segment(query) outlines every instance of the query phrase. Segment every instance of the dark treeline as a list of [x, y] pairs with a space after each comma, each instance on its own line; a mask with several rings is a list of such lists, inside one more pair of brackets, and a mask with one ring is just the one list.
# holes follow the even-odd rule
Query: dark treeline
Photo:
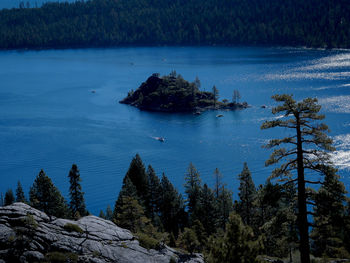
[[[201, 175], [191, 162], [185, 175], [185, 196], [181, 195], [164, 174], [159, 178], [150, 164], [147, 168], [138, 154], [132, 159], [113, 209], [108, 206], [105, 212], [102, 209], [99, 216], [133, 232], [138, 238], [143, 247], [156, 249], [161, 248], [163, 244], [183, 249], [191, 253], [196, 252], [204, 253], [208, 262], [260, 262], [258, 254], [281, 258], [296, 257], [295, 252], [298, 248], [299, 238], [296, 213], [297, 207], [295, 186], [291, 184], [277, 184], [267, 180], [265, 184], [255, 187], [248, 165], [244, 163], [242, 171], [235, 179], [239, 179], [238, 200], [233, 200], [233, 194], [223, 181], [223, 177], [218, 168], [213, 172], [214, 184], [210, 187], [201, 181]], [[350, 200], [347, 199], [344, 185], [334, 173], [330, 173], [325, 176], [323, 184], [313, 195], [314, 207], [314, 227], [311, 233], [311, 244], [312, 254], [318, 257], [350, 258]], [[52, 216], [77, 219], [88, 214], [81, 189], [79, 170], [75, 164], [69, 172], [70, 188], [70, 200], [69, 205], [42, 169], [29, 190], [29, 200], [27, 200], [19, 181], [15, 193], [10, 188], [1, 201], [1, 205], [9, 205], [15, 202], [24, 202]]]
[[92, 0], [72, 3], [48, 3], [39, 8], [22, 8], [0, 11], [0, 48], [52, 48], [101, 47], [127, 45], [277, 45], [335, 48], [350, 48], [350, 6], [346, 0], [286, 0], [282, 1], [266, 0], [209, 0], [205, 1], [195, 0]]
[[[234, 179], [239, 179], [238, 200], [233, 200], [233, 194], [223, 181], [223, 177], [218, 168], [213, 172], [214, 184], [210, 186], [202, 182], [200, 173], [191, 162], [184, 177], [184, 197], [172, 184], [164, 173], [159, 178], [150, 164], [146, 167], [138, 153], [132, 160], [125, 176], [113, 209], [109, 206], [105, 211], [101, 210], [100, 216], [132, 231], [144, 247], [159, 249], [165, 244], [186, 250], [190, 253], [197, 252], [204, 253], [207, 262], [260, 262], [268, 256], [284, 259], [289, 258], [291, 263], [297, 257], [296, 252], [300, 251], [300, 263], [310, 263], [310, 254], [319, 258], [350, 258], [350, 200], [346, 196], [346, 190], [335, 169], [329, 161], [329, 152], [333, 150], [332, 141], [326, 134], [328, 126], [318, 122], [325, 117], [319, 113], [321, 108], [317, 103], [317, 99], [308, 98], [298, 103], [289, 95], [276, 95], [272, 98], [281, 104], [272, 109], [273, 114], [284, 114], [282, 118], [265, 121], [261, 129], [280, 127], [296, 132], [285, 138], [270, 140], [265, 147], [274, 149], [266, 165], [281, 163], [280, 167], [275, 168], [265, 184], [256, 187], [247, 163], [243, 164], [242, 172]], [[49, 177], [41, 170], [29, 191], [28, 201], [19, 182], [15, 194], [10, 188], [3, 199], [1, 195], [1, 205], [9, 205], [15, 201], [24, 202], [53, 216], [68, 218], [78, 218], [88, 214], [85, 206], [84, 197], [80, 183], [80, 174], [77, 166], [73, 165], [68, 175], [70, 183], [70, 201], [68, 205]], [[321, 176], [322, 181], [313, 181], [315, 173]]]

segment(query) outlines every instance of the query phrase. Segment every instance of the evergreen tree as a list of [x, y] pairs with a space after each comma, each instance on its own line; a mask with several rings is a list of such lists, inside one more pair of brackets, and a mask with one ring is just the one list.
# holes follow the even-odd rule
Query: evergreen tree
[[16, 191], [16, 202], [28, 203], [27, 202], [27, 201], [25, 197], [23, 189], [21, 184], [20, 181], [18, 181]]
[[233, 204], [232, 193], [230, 190], [226, 189], [224, 185], [223, 185], [218, 197], [216, 200], [217, 212], [217, 226], [224, 230], [229, 219], [230, 214], [233, 210]]
[[106, 209], [106, 213], [105, 216], [106, 220], [114, 221], [113, 220], [113, 210], [112, 210], [110, 205], [108, 205]]
[[247, 163], [244, 163], [242, 172], [239, 175], [240, 186], [239, 187], [239, 193], [238, 193], [240, 200], [238, 204], [237, 211], [240, 215], [242, 219], [245, 224], [250, 225], [253, 223], [254, 211], [254, 201], [256, 197], [256, 189], [253, 181], [252, 178], [250, 170], [248, 168]]
[[54, 185], [49, 177], [45, 173], [43, 170], [41, 170], [30, 189], [29, 195], [30, 197], [30, 204], [31, 206], [44, 212], [50, 216], [52, 216], [64, 218], [68, 216], [68, 212], [69, 210], [67, 205], [63, 197], [59, 191]]
[[113, 220], [116, 220], [117, 217], [122, 211], [121, 207], [124, 205], [124, 199], [127, 197], [131, 197], [134, 199], [139, 200], [139, 197], [138, 197], [136, 188], [130, 180], [128, 175], [126, 175], [123, 180], [123, 184], [118, 196], [118, 198], [116, 201], [113, 213]]
[[142, 206], [138, 203], [137, 199], [134, 198], [130, 196], [124, 196], [123, 199], [123, 203], [121, 207], [120, 208], [120, 213], [118, 213], [115, 219], [115, 223], [120, 227], [125, 228], [129, 230], [134, 233], [143, 228], [147, 220], [144, 214], [144, 211]]
[[3, 207], [4, 205], [4, 199], [3, 194], [1, 191], [0, 198], [0, 206]]
[[195, 221], [196, 219], [200, 219], [200, 205], [201, 185], [201, 181], [199, 172], [197, 170], [192, 163], [190, 163], [187, 174], [185, 176], [185, 193], [187, 194], [187, 198], [186, 202], [187, 202], [188, 211], [191, 223]]
[[[313, 184], [318, 183], [305, 179], [305, 170], [309, 170], [323, 174], [328, 164], [330, 158], [328, 152], [334, 150], [332, 146], [332, 141], [326, 134], [328, 127], [324, 124], [314, 123], [325, 118], [325, 116], [318, 114], [321, 108], [317, 103], [317, 99], [308, 98], [298, 103], [293, 99], [291, 95], [276, 95], [271, 97], [278, 102], [284, 103], [272, 109], [272, 114], [279, 114], [283, 113], [285, 117], [269, 121], [265, 121], [261, 127], [263, 129], [278, 127], [287, 128], [293, 131], [294, 135], [281, 139], [271, 139], [265, 148], [271, 148], [280, 147], [274, 150], [270, 157], [270, 159], [266, 161], [266, 165], [271, 165], [276, 164], [282, 160], [287, 161], [273, 171], [272, 178], [283, 176], [291, 183], [297, 182], [298, 206], [298, 227], [300, 238], [300, 247], [299, 245], [301, 263], [310, 263], [309, 228], [307, 205], [308, 195], [306, 184]], [[292, 179], [293, 171], [296, 171], [296, 179]], [[283, 147], [280, 145], [287, 145]]]
[[106, 216], [103, 210], [100, 210], [99, 217], [105, 219], [106, 219]]
[[215, 200], [214, 195], [212, 191], [205, 183], [201, 192], [200, 205], [200, 221], [203, 225], [203, 226], [207, 233], [209, 235], [215, 232], [217, 223], [217, 207], [215, 203]]
[[10, 205], [14, 203], [15, 199], [12, 189], [8, 189], [6, 193], [5, 192], [4, 204], [5, 206]]
[[224, 185], [223, 186], [222, 180], [223, 176], [220, 172], [218, 168], [216, 168], [214, 172], [214, 178], [215, 182], [214, 189], [215, 198], [218, 199]]
[[72, 212], [73, 217], [79, 216], [83, 216], [87, 215], [87, 213], [84, 198], [84, 193], [82, 192], [80, 173], [76, 164], [73, 164], [68, 176], [70, 181], [70, 186], [69, 190], [70, 196], [70, 208]]
[[143, 163], [138, 153], [136, 155], [132, 160], [130, 164], [129, 168], [126, 174], [136, 188], [139, 199], [140, 204], [144, 206], [146, 201], [147, 204], [148, 186], [148, 179], [144, 164]]
[[196, 251], [199, 251], [200, 243], [196, 235], [195, 231], [189, 228], [185, 228], [183, 233], [180, 234], [179, 239], [179, 243], [180, 247], [186, 250], [191, 254]]
[[213, 98], [214, 104], [215, 107], [216, 105], [216, 104], [219, 98], [219, 92], [215, 85], [214, 85], [212, 89]]
[[[342, 236], [344, 232], [345, 218], [344, 219], [345, 209], [344, 205], [346, 198], [346, 191], [343, 183], [339, 181], [339, 177], [336, 173], [336, 169], [329, 167], [326, 171], [324, 182], [314, 197], [315, 206], [314, 207], [314, 222], [312, 231], [310, 236], [313, 240], [313, 252], [315, 256], [324, 256], [336, 258], [339, 257], [343, 257], [344, 251]], [[350, 257], [349, 253], [347, 257]]]
[[148, 213], [147, 213], [149, 218], [151, 219], [153, 224], [157, 225], [159, 223], [155, 222], [159, 219], [160, 206], [162, 190], [160, 181], [153, 168], [149, 165], [147, 170], [148, 178], [148, 194], [147, 198], [148, 202], [147, 207]]
[[255, 240], [254, 239], [254, 235], [252, 229], [248, 226], [244, 225], [240, 216], [234, 213], [231, 213], [228, 223], [226, 227], [226, 231], [223, 237], [219, 237], [211, 240], [210, 244], [210, 250], [207, 262], [211, 263], [234, 262], [256, 263], [256, 258], [261, 248], [260, 242]]
[[174, 187], [165, 175], [164, 172], [161, 180], [162, 192], [160, 217], [165, 231], [172, 233], [177, 237], [179, 232], [187, 222], [187, 215], [186, 215], [182, 197], [178, 193]]

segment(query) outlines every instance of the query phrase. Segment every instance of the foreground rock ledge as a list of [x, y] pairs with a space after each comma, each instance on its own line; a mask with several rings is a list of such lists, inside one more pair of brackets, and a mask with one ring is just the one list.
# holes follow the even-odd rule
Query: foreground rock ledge
[[[64, 255], [72, 255], [77, 262], [94, 262], [98, 263], [107, 262], [112, 262], [153, 263], [164, 262], [168, 263], [172, 258], [177, 262], [200, 263], [205, 263], [200, 254], [190, 255], [183, 254], [165, 245], [161, 250], [148, 250], [140, 246], [138, 242], [130, 231], [121, 228], [110, 221], [94, 216], [86, 216], [77, 221], [57, 218], [48, 216], [42, 212], [22, 203], [15, 203], [12, 205], [4, 207], [0, 207], [0, 262], [38, 262], [43, 261], [48, 262], [45, 258], [49, 253], [58, 252]], [[68, 223], [73, 225], [73, 230], [66, 227]]]

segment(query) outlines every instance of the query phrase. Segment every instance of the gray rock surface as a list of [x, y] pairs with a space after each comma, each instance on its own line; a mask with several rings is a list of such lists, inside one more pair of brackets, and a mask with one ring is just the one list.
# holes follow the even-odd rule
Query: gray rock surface
[[205, 262], [200, 254], [190, 255], [183, 254], [165, 245], [159, 250], [148, 250], [140, 246], [139, 243], [130, 231], [121, 228], [110, 221], [94, 216], [87, 216], [82, 218], [77, 221], [57, 218], [48, 216], [42, 212], [22, 203], [15, 203], [12, 205], [4, 207], [0, 207], [0, 262], [39, 262], [47, 259], [53, 255], [71, 258], [66, 262], [93, 262], [97, 263], [108, 262], [156, 263], [160, 262], [168, 263], [172, 257], [176, 262], [203, 263]]

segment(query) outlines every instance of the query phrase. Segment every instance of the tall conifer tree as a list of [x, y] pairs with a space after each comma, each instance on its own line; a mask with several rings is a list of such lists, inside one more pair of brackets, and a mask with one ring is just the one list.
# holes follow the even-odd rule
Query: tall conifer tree
[[240, 186], [239, 187], [239, 193], [238, 193], [240, 200], [238, 203], [237, 211], [240, 215], [241, 216], [244, 223], [248, 225], [251, 225], [253, 221], [254, 213], [254, 201], [256, 197], [256, 189], [254, 183], [252, 179], [251, 173], [248, 167], [247, 163], [244, 163], [242, 172], [239, 175]]
[[[263, 129], [278, 127], [292, 131], [293, 135], [280, 139], [271, 139], [265, 148], [273, 148], [277, 147], [266, 162], [266, 165], [273, 165], [283, 160], [285, 161], [282, 165], [273, 171], [272, 177], [277, 177], [282, 176], [290, 183], [297, 182], [298, 208], [298, 228], [300, 236], [300, 247], [299, 245], [301, 263], [310, 263], [309, 226], [308, 217], [307, 202], [309, 194], [307, 190], [307, 184], [315, 184], [319, 182], [311, 181], [306, 179], [305, 171], [318, 172], [322, 174], [329, 164], [330, 157], [328, 152], [334, 150], [332, 143], [332, 139], [327, 136], [326, 132], [329, 130], [326, 124], [316, 122], [325, 118], [324, 115], [319, 114], [321, 107], [317, 102], [317, 98], [307, 98], [300, 102], [296, 102], [291, 95], [276, 95], [272, 97], [275, 101], [283, 103], [272, 109], [272, 114], [283, 114], [282, 118], [275, 119], [271, 121], [265, 121], [261, 127]], [[296, 170], [296, 174], [292, 173]]]
[[70, 181], [70, 186], [69, 190], [70, 196], [70, 208], [72, 212], [72, 216], [75, 217], [78, 213], [78, 216], [83, 216], [87, 215], [86, 207], [84, 199], [84, 193], [82, 192], [80, 173], [76, 164], [73, 164], [68, 176]]
[[187, 201], [186, 199], [191, 225], [196, 219], [200, 219], [200, 214], [199, 216], [200, 210], [200, 205], [201, 185], [201, 181], [199, 172], [197, 170], [192, 163], [190, 163], [187, 174], [185, 176], [185, 192], [187, 195]]
[[34, 181], [29, 193], [31, 206], [44, 212], [49, 215], [63, 218], [68, 217], [69, 211], [68, 207], [63, 197], [58, 189], [54, 185], [49, 177], [45, 173], [42, 169]]
[[27, 202], [27, 201], [25, 197], [23, 189], [21, 184], [20, 181], [18, 181], [16, 191], [16, 202], [28, 203]]

